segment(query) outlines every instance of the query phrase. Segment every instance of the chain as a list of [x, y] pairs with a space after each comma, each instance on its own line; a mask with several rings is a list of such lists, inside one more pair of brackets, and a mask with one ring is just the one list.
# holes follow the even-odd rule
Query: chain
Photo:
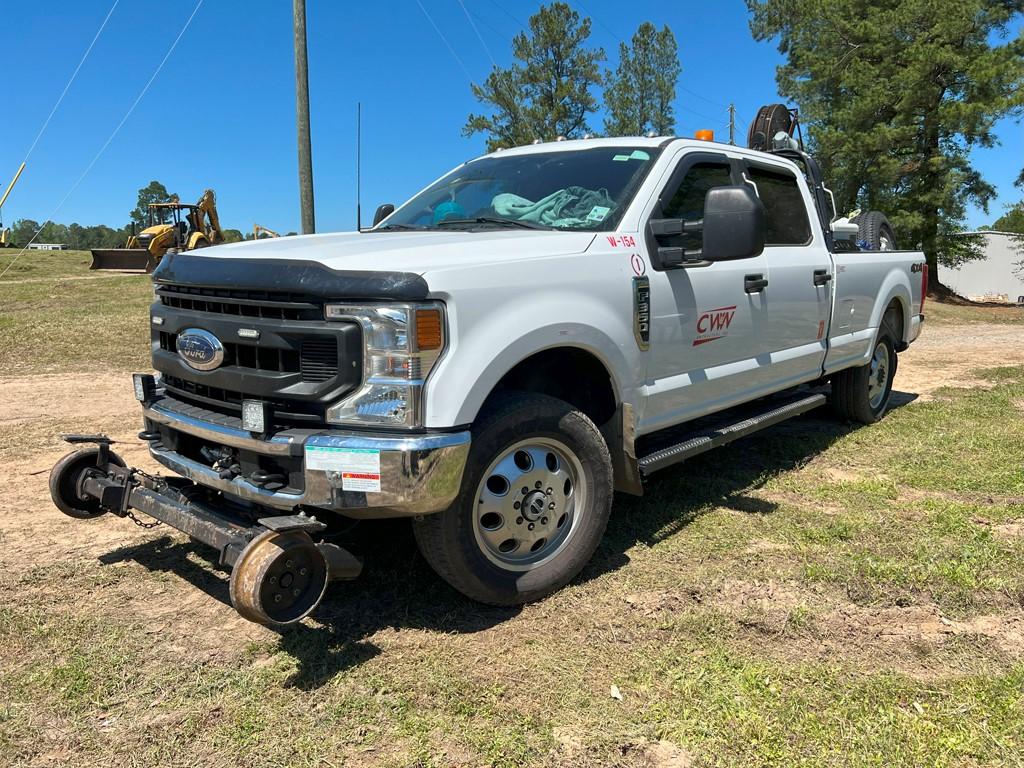
[[138, 517], [129, 509], [126, 514], [129, 519], [138, 526], [144, 529], [150, 529], [161, 525], [161, 521], [155, 520], [152, 522], [145, 522]]

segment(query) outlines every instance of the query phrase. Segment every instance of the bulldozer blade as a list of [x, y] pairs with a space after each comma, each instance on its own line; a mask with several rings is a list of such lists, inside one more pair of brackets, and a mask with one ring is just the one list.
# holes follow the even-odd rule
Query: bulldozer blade
[[152, 259], [150, 252], [144, 248], [116, 248], [114, 249], [95, 249], [91, 250], [92, 258], [90, 269], [99, 270], [119, 270], [152, 272], [156, 265], [156, 260]]

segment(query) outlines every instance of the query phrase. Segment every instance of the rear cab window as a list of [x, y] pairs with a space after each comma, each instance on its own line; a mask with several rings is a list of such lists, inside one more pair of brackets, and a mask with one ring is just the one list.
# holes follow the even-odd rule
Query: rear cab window
[[766, 246], [804, 246], [811, 244], [812, 234], [806, 204], [795, 174], [783, 168], [770, 168], [748, 163], [745, 173], [748, 179], [755, 185], [766, 213]]

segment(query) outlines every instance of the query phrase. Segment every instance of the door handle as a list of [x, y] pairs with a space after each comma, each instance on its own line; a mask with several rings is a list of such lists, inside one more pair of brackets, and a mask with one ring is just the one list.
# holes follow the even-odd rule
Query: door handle
[[761, 292], [768, 284], [768, 280], [762, 276], [764, 274], [751, 274], [744, 277], [744, 291], [749, 294]]
[[814, 270], [813, 277], [813, 284], [816, 286], [824, 286], [832, 280], [832, 273], [825, 269]]

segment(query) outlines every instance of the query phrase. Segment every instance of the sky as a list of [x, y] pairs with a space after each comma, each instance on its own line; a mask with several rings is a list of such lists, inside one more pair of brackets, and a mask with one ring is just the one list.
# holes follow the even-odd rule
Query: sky
[[[68, 194], [128, 111], [182, 29], [198, 0], [119, 0], [108, 23], [32, 154], [25, 172], [2, 211], [5, 225], [19, 218], [122, 226], [135, 204], [138, 189], [156, 178], [187, 202], [196, 201], [207, 186], [216, 190], [223, 227], [247, 231], [255, 222], [283, 233], [299, 229], [291, 4], [288, 0], [205, 1], [149, 90], [77, 188]], [[540, 4], [523, 0], [462, 0], [422, 0], [380, 0], [370, 3], [341, 0], [307, 0], [310, 92], [317, 231], [355, 228], [356, 103], [362, 102], [362, 200], [364, 225], [379, 202], [399, 203], [460, 162], [484, 153], [484, 136], [462, 137], [466, 116], [479, 109], [468, 84], [484, 80], [494, 62], [503, 67], [511, 63], [510, 41]], [[619, 40], [628, 40], [642, 20], [669, 25], [678, 39], [682, 69], [676, 103], [677, 135], [690, 137], [698, 128], [713, 128], [718, 139], [727, 138], [727, 104], [736, 104], [739, 142], [759, 105], [779, 101], [773, 72], [781, 60], [774, 43], [754, 42], [743, 0], [709, 2], [630, 0], [628, 15], [618, 0], [570, 0], [574, 8], [593, 19], [591, 42], [605, 49], [614, 67]], [[0, 1], [4, 29], [3, 116], [0, 120], [0, 188], [4, 190], [115, 0]], [[992, 221], [1023, 194], [1012, 185], [1024, 162], [1024, 127], [1007, 119], [996, 128], [1002, 146], [975, 151], [974, 163], [1000, 194], [988, 213], [972, 210], [967, 223], [973, 227]]]

